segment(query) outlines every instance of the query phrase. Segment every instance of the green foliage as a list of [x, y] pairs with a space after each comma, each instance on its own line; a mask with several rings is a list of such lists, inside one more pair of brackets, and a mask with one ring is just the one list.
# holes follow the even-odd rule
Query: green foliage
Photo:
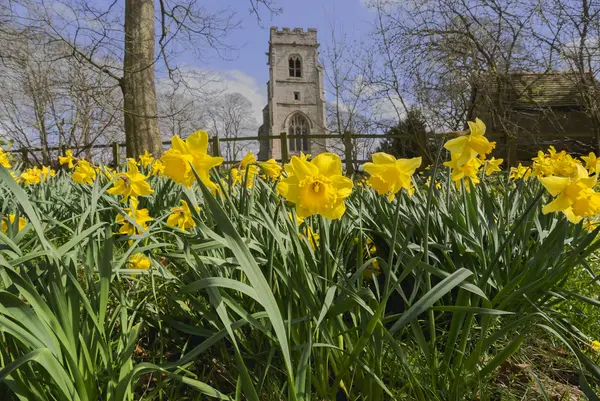
[[[351, 400], [444, 400], [485, 399], [486, 385], [520, 346], [542, 330], [564, 346], [579, 366], [581, 389], [593, 400], [593, 383], [600, 379], [597, 357], [589, 346], [594, 326], [572, 307], [598, 317], [598, 302], [587, 286], [572, 285], [574, 277], [597, 283], [598, 272], [589, 266], [599, 245], [597, 233], [569, 223], [561, 214], [542, 215], [543, 189], [534, 181], [505, 182], [503, 178], [488, 180], [466, 192], [443, 180], [442, 191], [417, 183], [415, 195], [399, 194], [392, 203], [367, 188], [357, 188], [347, 202], [347, 214], [333, 222], [314, 215], [299, 224], [292, 208], [276, 194], [274, 183], [258, 179], [251, 191], [221, 182], [221, 192], [215, 197], [200, 184], [189, 191], [160, 176], [149, 178], [155, 193], [139, 202], [155, 218], [147, 232], [130, 237], [119, 235], [114, 219], [125, 205], [105, 192], [111, 184], [77, 185], [63, 172], [46, 184], [22, 188], [0, 167], [0, 213], [24, 216], [30, 224], [19, 233], [13, 225], [0, 238], [0, 399], [51, 400], [203, 399], [203, 395], [221, 399], [335, 399], [345, 393]], [[164, 225], [171, 209], [182, 199], [189, 203], [197, 226], [185, 232]], [[133, 253], [143, 253], [153, 261], [149, 271], [130, 269], [126, 261]], [[320, 236], [316, 245], [307, 238], [308, 228]]]

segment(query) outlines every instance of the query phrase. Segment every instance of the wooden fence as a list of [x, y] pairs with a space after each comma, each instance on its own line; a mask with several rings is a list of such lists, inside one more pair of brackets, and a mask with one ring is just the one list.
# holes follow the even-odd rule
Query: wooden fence
[[[279, 140], [281, 145], [281, 158], [276, 161], [286, 163], [290, 160], [289, 144], [289, 140], [301, 138], [305, 138], [305, 136], [299, 135], [288, 135], [285, 131], [279, 135], [242, 137], [232, 138], [222, 138], [215, 136], [209, 138], [209, 145], [210, 151], [213, 156], [221, 156], [221, 142], [235, 142]], [[407, 138], [406, 135], [380, 134], [343, 135], [335, 134], [331, 135], [310, 135], [308, 139], [337, 139], [342, 140], [344, 148], [344, 157], [342, 161], [351, 160], [347, 167], [350, 173], [354, 172], [354, 164], [366, 162], [368, 160], [352, 159], [353, 149], [353, 145], [352, 141], [356, 139], [382, 139]], [[126, 143], [114, 142], [110, 144], [91, 145], [80, 147], [74, 147], [70, 149], [82, 151], [92, 149], [112, 149], [112, 165], [117, 166], [121, 164], [121, 154], [120, 149], [125, 147]], [[36, 148], [23, 148], [8, 151], [14, 153], [20, 153], [23, 162], [28, 165], [32, 164], [29, 155], [33, 152], [50, 152], [57, 151], [64, 155], [68, 148], [65, 146], [58, 147]], [[227, 160], [224, 164], [236, 164], [240, 162], [239, 160]], [[162, 145], [170, 145], [172, 141], [164, 141]]]
[[[349, 135], [333, 134], [329, 135], [310, 135], [309, 139], [335, 139], [343, 141], [344, 155], [343, 162], [350, 161], [346, 168], [350, 174], [354, 172], [354, 164], [367, 162], [368, 160], [353, 159], [353, 139], [404, 139], [415, 142], [415, 138], [410, 138], [405, 135], [395, 134], [369, 134]], [[279, 140], [281, 145], [281, 157], [277, 162], [288, 163], [290, 156], [288, 140], [306, 138], [301, 135], [288, 135], [285, 131], [279, 135], [243, 137], [233, 138], [220, 138], [216, 136], [209, 138], [209, 144], [212, 155], [217, 156], [221, 155], [220, 143], [225, 142], [235, 142]], [[519, 139], [502, 133], [489, 133], [485, 135], [491, 140], [497, 141], [500, 145], [494, 155], [505, 159], [506, 166], [514, 166], [520, 162], [529, 162], [531, 157], [518, 159]], [[573, 140], [590, 141], [593, 137], [593, 133], [571, 133], [567, 135], [558, 133], [545, 134], [541, 133], [527, 134], [529, 138], [540, 138], [544, 141], [553, 140]], [[427, 141], [433, 139], [450, 138], [460, 132], [448, 132], [450, 133], [438, 134], [426, 138], [425, 134], [419, 135], [416, 139], [416, 148], [424, 159], [424, 165], [430, 163], [429, 156], [426, 151], [428, 147]], [[125, 143], [114, 142], [110, 144], [103, 144], [72, 148], [77, 150], [100, 149], [112, 149], [112, 166], [121, 165], [120, 149], [125, 147]], [[60, 147], [36, 148], [24, 148], [8, 151], [14, 153], [20, 153], [24, 164], [32, 164], [28, 157], [31, 152], [44, 152], [59, 151], [64, 155], [67, 149], [64, 145]], [[229, 160], [224, 162], [229, 165], [239, 163], [239, 160]], [[171, 141], [164, 141], [162, 145], [170, 145]]]

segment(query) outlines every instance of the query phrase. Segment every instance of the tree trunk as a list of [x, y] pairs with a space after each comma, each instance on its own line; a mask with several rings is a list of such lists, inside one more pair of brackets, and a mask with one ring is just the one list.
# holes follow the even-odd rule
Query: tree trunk
[[155, 82], [154, 54], [155, 50], [155, 13], [153, 0], [125, 0], [125, 46], [123, 79], [120, 83], [124, 98], [124, 114], [126, 145], [126, 156], [136, 158], [146, 150], [156, 155], [160, 154], [162, 149], [157, 116], [158, 115]]

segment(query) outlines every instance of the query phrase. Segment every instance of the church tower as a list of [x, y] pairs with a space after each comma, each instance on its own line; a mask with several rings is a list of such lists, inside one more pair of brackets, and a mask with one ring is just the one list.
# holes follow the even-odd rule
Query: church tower
[[[300, 28], [294, 29], [271, 27], [268, 56], [269, 80], [267, 84], [268, 104], [263, 110], [263, 124], [259, 130], [259, 136], [280, 135], [281, 131], [291, 135], [300, 135], [304, 137], [288, 140], [288, 150], [290, 156], [301, 152], [315, 154], [325, 151], [325, 139], [317, 138], [311, 139], [311, 135], [325, 135], [325, 105], [323, 81], [323, 67], [319, 64], [318, 53], [317, 30], [310, 28], [306, 31]], [[259, 160], [271, 158], [281, 159], [281, 145], [279, 139], [265, 139], [260, 141]]]

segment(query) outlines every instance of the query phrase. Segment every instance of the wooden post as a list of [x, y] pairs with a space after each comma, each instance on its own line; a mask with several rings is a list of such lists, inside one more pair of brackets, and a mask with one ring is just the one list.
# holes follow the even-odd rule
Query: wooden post
[[283, 165], [289, 161], [288, 148], [288, 143], [287, 132], [281, 132], [280, 137], [281, 157], [281, 161]]
[[344, 134], [345, 161], [347, 175], [352, 176], [354, 172], [354, 166], [352, 160], [352, 140], [351, 135], [349, 131], [345, 131]]
[[212, 154], [214, 157], [218, 157], [221, 156], [220, 151], [220, 141], [218, 135], [214, 135], [212, 139]]
[[117, 169], [120, 163], [119, 156], [119, 145], [117, 142], [113, 142], [112, 144], [113, 162], [113, 168]]
[[505, 133], [506, 145], [506, 151], [507, 165], [508, 167], [512, 167], [517, 165], [517, 154], [516, 139], [508, 134], [509, 133]]
[[20, 150], [22, 157], [22, 161], [24, 165], [25, 166], [29, 165], [28, 153], [28, 149], [27, 148], [23, 148]]

